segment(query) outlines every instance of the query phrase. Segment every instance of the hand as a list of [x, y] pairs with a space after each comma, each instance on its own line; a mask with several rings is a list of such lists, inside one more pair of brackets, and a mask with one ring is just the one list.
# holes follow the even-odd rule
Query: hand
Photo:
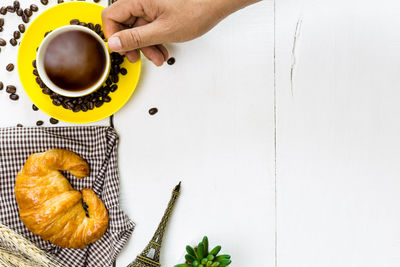
[[168, 52], [163, 43], [188, 41], [200, 36], [207, 32], [220, 21], [231, 13], [258, 0], [119, 0], [108, 8], [103, 11], [102, 15], [105, 35], [108, 39], [108, 46], [112, 50], [126, 55], [129, 61], [134, 62], [138, 61], [138, 49], [140, 49], [144, 55], [156, 65], [161, 66], [169, 57]]

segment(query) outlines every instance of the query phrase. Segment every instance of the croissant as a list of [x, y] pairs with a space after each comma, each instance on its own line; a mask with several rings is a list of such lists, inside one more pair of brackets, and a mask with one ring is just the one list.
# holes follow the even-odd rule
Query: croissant
[[[68, 171], [77, 178], [83, 178], [89, 175], [89, 167], [86, 161], [71, 151], [59, 149], [54, 149], [41, 153], [32, 154], [25, 163], [22, 169], [17, 175], [15, 189], [15, 195], [19, 208], [19, 214], [22, 221], [29, 230], [43, 239], [61, 247], [78, 249], [85, 248], [88, 244], [99, 240], [106, 231], [108, 224], [108, 213], [103, 203], [91, 189], [83, 189], [82, 193], [73, 189], [71, 185], [68, 181], [58, 170]], [[82, 204], [82, 197], [88, 208], [88, 216], [87, 216]]]

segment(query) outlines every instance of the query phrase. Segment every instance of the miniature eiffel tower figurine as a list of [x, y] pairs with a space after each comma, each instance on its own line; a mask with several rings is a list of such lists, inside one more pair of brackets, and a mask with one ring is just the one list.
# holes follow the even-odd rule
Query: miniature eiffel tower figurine
[[128, 267], [158, 267], [162, 265], [159, 263], [160, 257], [160, 252], [163, 236], [171, 213], [177, 198], [179, 195], [181, 182], [174, 189], [170, 201], [162, 219], [152, 239], [140, 255], [138, 255], [135, 261], [128, 265]]

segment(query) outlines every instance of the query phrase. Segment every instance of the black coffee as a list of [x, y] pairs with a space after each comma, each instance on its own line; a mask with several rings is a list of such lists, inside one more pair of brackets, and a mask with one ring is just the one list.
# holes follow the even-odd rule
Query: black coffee
[[97, 83], [105, 71], [106, 63], [106, 57], [103, 48], [97, 39], [91, 35], [85, 32], [77, 30], [73, 30], [58, 35], [50, 42], [46, 50], [44, 60], [44, 67], [47, 74], [50, 79], [54, 84], [63, 89], [73, 91], [79, 91], [87, 89]]

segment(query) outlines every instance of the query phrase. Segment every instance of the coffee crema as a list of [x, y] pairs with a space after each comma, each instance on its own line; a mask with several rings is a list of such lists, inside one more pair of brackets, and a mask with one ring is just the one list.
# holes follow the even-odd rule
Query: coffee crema
[[85, 32], [77, 30], [63, 32], [57, 36], [51, 41], [46, 49], [44, 59], [44, 68], [49, 79], [57, 86], [62, 89], [72, 91], [81, 91], [89, 88], [98, 82], [103, 75], [106, 68], [106, 56], [102, 46], [96, 38]]

